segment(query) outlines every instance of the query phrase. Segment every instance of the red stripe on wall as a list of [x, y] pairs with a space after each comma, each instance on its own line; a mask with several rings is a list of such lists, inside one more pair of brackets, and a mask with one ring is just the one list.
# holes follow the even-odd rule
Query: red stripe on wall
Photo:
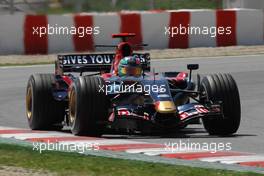
[[[24, 30], [24, 46], [25, 54], [47, 54], [48, 52], [48, 37], [47, 33], [42, 35], [40, 38], [39, 32], [40, 30], [44, 33], [47, 28], [48, 21], [46, 16], [44, 15], [28, 15], [25, 17]], [[38, 29], [38, 35], [37, 32], [34, 32], [34, 29]]]
[[234, 11], [221, 10], [217, 10], [216, 12], [217, 26], [218, 30], [220, 28], [218, 27], [223, 27], [226, 29], [227, 27], [231, 27], [231, 34], [229, 35], [225, 34], [221, 35], [218, 33], [217, 38], [217, 46], [228, 46], [235, 45], [237, 44], [236, 33], [236, 23], [237, 25], [236, 16], [236, 12]]
[[[143, 40], [142, 37], [141, 19], [141, 15], [139, 14], [122, 14], [121, 12], [120, 16], [121, 20], [121, 25], [120, 32], [123, 33], [135, 33], [136, 35], [137, 36], [128, 39], [128, 43], [129, 42], [132, 44], [141, 44]], [[139, 47], [135, 49], [142, 49], [142, 47]]]
[[[172, 36], [171, 34], [169, 37], [169, 48], [188, 48], [189, 46], [189, 38], [188, 31], [187, 29], [190, 23], [190, 12], [171, 12], [170, 15], [170, 23], [169, 23], [171, 30], [174, 26], [175, 27], [174, 30], [175, 34]], [[182, 34], [180, 34], [180, 27], [182, 27], [182, 31], [181, 29]], [[178, 31], [178, 32], [176, 31], [177, 29]], [[186, 28], [186, 32], [185, 30]]]
[[[80, 33], [73, 36], [75, 51], [79, 52], [88, 51], [93, 51], [94, 49], [94, 47], [93, 34], [86, 34], [85, 32], [84, 36]], [[74, 16], [74, 23], [77, 30], [79, 27], [86, 28], [92, 27], [93, 29], [93, 17], [89, 15], [82, 16], [78, 15]], [[89, 31], [88, 31], [89, 33], [91, 32]]]

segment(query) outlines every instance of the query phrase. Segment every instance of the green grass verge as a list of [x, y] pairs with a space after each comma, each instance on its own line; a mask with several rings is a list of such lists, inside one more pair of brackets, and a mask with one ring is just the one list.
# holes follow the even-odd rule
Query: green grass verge
[[[95, 12], [93, 11], [102, 12], [114, 11], [127, 10], [150, 10], [150, 7], [149, 0], [118, 0], [116, 4], [116, 6], [112, 6], [110, 0], [90, 0], [88, 1], [83, 1], [82, 10], [86, 12]], [[154, 9], [212, 9], [221, 8], [221, 3], [217, 3], [217, 0], [162, 0], [154, 0]], [[67, 3], [63, 8], [52, 8], [42, 9], [38, 12], [40, 13], [57, 14], [67, 13], [71, 13], [75, 12], [75, 8], [74, 6], [76, 2], [71, 1], [73, 2], [68, 1], [68, 5]]]
[[118, 175], [127, 176], [149, 176], [147, 175], [155, 176], [159, 176], [164, 175], [168, 176], [172, 175], [189, 176], [217, 176], [248, 176], [259, 175], [261, 174], [245, 173], [241, 173], [228, 171], [207, 169], [194, 168], [190, 167], [150, 163], [138, 161], [127, 160], [106, 158], [102, 157], [88, 156], [84, 156], [79, 154], [59, 152], [45, 152], [41, 154], [36, 151], [32, 151], [32, 148], [6, 144], [0, 144], [0, 165], [21, 167], [31, 169], [42, 170], [46, 170], [54, 173], [58, 173], [58, 175], [91, 175], [114, 176]]

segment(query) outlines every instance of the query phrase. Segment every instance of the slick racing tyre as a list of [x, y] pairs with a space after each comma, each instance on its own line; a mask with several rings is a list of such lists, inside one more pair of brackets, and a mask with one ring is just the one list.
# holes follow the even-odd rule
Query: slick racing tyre
[[108, 101], [106, 96], [104, 92], [100, 91], [100, 87], [104, 86], [104, 80], [100, 77], [82, 76], [84, 77], [78, 77], [70, 89], [69, 98], [69, 120], [71, 127], [72, 133], [76, 135], [84, 135], [97, 136], [101, 135], [103, 130], [103, 126], [98, 123], [107, 121], [108, 111]]
[[65, 103], [57, 101], [53, 98], [52, 91], [52, 86], [55, 82], [55, 78], [54, 74], [34, 74], [36, 75], [31, 75], [28, 81], [26, 93], [26, 114], [29, 125], [30, 128], [34, 130], [47, 130], [62, 129], [62, 123], [60, 123], [64, 120], [65, 110]]
[[[201, 83], [201, 90], [206, 96], [208, 100], [214, 102], [214, 103], [218, 102], [222, 102], [223, 112], [224, 117], [212, 118], [203, 118], [202, 120], [205, 128], [210, 135], [229, 135], [235, 133], [238, 129], [240, 124], [241, 114], [241, 109], [239, 93], [236, 83], [232, 76], [229, 74], [215, 74], [204, 77]], [[200, 101], [204, 101], [203, 99]]]

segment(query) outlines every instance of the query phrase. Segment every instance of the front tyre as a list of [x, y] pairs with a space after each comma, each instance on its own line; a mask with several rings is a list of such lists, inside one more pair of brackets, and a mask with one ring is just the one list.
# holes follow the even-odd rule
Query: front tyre
[[[201, 83], [201, 91], [206, 95], [206, 99], [216, 103], [220, 101], [222, 102], [223, 109], [223, 113], [224, 117], [220, 116], [216, 118], [203, 118], [202, 120], [205, 128], [210, 135], [229, 135], [237, 132], [240, 125], [241, 115], [241, 109], [239, 93], [236, 82], [230, 74], [215, 74], [204, 77]], [[205, 99], [201, 99], [201, 101], [206, 101]]]
[[65, 110], [64, 102], [57, 101], [53, 98], [52, 91], [52, 86], [55, 82], [55, 74], [34, 74], [36, 75], [31, 75], [28, 81], [26, 93], [26, 114], [29, 126], [33, 130], [47, 130], [58, 129], [62, 128], [61, 122], [64, 120]]
[[103, 131], [103, 126], [98, 123], [107, 121], [108, 111], [108, 100], [104, 92], [100, 92], [100, 87], [104, 86], [105, 83], [103, 79], [100, 77], [82, 76], [84, 77], [78, 77], [72, 86], [70, 90], [69, 97], [69, 121], [71, 126], [71, 130], [73, 134], [78, 135], [85, 135], [96, 136], [100, 135]]

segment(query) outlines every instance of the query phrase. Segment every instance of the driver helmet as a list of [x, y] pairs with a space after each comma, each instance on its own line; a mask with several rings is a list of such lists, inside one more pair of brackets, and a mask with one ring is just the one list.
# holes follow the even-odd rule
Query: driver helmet
[[142, 70], [141, 63], [139, 58], [135, 56], [127, 56], [120, 60], [120, 62], [118, 66], [118, 72], [119, 76], [133, 76], [137, 77], [141, 76], [142, 72]]

